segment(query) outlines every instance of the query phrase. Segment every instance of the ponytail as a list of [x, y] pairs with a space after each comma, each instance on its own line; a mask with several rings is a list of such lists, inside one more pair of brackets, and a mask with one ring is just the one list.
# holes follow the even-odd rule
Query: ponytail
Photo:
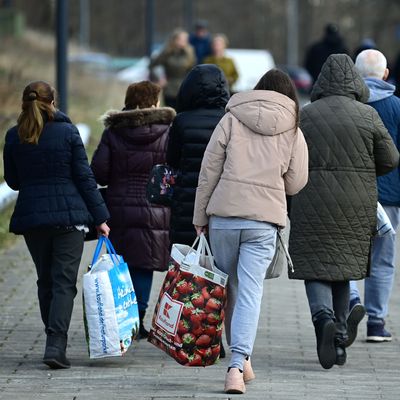
[[53, 104], [55, 91], [50, 85], [42, 81], [37, 81], [29, 84], [24, 90], [22, 98], [22, 111], [18, 119], [18, 133], [21, 143], [38, 144], [44, 125], [44, 116], [46, 116], [49, 121], [54, 120], [55, 108]]

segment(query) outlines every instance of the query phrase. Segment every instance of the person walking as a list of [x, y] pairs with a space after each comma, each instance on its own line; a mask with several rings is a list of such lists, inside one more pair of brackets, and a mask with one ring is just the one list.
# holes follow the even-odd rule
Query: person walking
[[324, 36], [321, 40], [311, 45], [306, 54], [305, 63], [305, 67], [312, 77], [315, 83], [323, 65], [329, 55], [340, 53], [348, 54], [348, 50], [336, 24], [328, 24], [325, 28]]
[[109, 215], [88, 163], [86, 153], [79, 133], [68, 117], [55, 108], [55, 90], [45, 81], [35, 81], [26, 86], [22, 95], [22, 111], [19, 115], [17, 125], [11, 128], [6, 135], [3, 155], [4, 161], [4, 180], [14, 190], [20, 190], [10, 222], [10, 232], [23, 235], [36, 268], [38, 278], [37, 283], [40, 312], [47, 336], [43, 362], [53, 369], [70, 368], [70, 362], [66, 356], [68, 333], [73, 307], [73, 303], [77, 292], [76, 285], [78, 271], [83, 249], [85, 229], [89, 224], [94, 223], [99, 234], [107, 236], [109, 231], [106, 221]]
[[[178, 172], [177, 180], [174, 188], [171, 207], [170, 234], [171, 243], [192, 245], [196, 237], [192, 224], [195, 196], [202, 158], [213, 131], [225, 113], [225, 107], [229, 99], [229, 89], [223, 72], [215, 65], [202, 64], [193, 68], [182, 83], [178, 95], [177, 107], [178, 113], [174, 121], [170, 132], [167, 153], [167, 163]], [[225, 358], [225, 349], [221, 340], [220, 358]]]
[[298, 101], [293, 83], [286, 74], [278, 70], [271, 70], [262, 77], [253, 90], [236, 94], [228, 102], [224, 116], [213, 133], [203, 158], [196, 195], [193, 221], [197, 234], [209, 230], [212, 251], [218, 268], [229, 275], [225, 324], [227, 340], [232, 352], [223, 390], [227, 393], [245, 393], [245, 383], [255, 378], [250, 361], [257, 330], [265, 273], [274, 255], [277, 227], [285, 227], [287, 215], [286, 194], [293, 195], [303, 188], [307, 181], [308, 171], [308, 150], [302, 133], [298, 126]]
[[208, 29], [208, 25], [207, 21], [203, 20], [196, 21], [194, 32], [190, 34], [189, 38], [189, 42], [194, 49], [196, 58], [196, 64], [200, 64], [204, 63], [204, 59], [211, 54], [211, 36]]
[[211, 136], [215, 128], [225, 113], [225, 107], [229, 99], [229, 89], [223, 72], [216, 65], [199, 65], [192, 69], [181, 85], [178, 96], [177, 115], [173, 122], [169, 137], [167, 156], [167, 163], [179, 172], [174, 189], [171, 208], [170, 238], [172, 243], [192, 245], [196, 237], [192, 224], [195, 196], [202, 159]]
[[363, 279], [369, 274], [371, 239], [376, 230], [377, 216], [377, 199], [376, 176], [388, 173], [398, 165], [399, 153], [376, 111], [365, 103], [369, 96], [369, 91], [349, 55], [337, 54], [328, 57], [314, 86], [311, 95], [311, 104], [304, 107], [301, 113], [300, 126], [303, 131], [310, 151], [309, 182], [304, 190], [292, 198], [290, 215], [291, 219], [291, 230], [289, 246], [295, 272], [289, 271], [289, 278], [304, 280], [308, 300], [316, 335], [318, 358], [323, 368], [328, 369], [335, 364], [342, 365], [346, 362], [347, 318], [349, 307], [349, 281]]
[[204, 63], [209, 64], [214, 64], [221, 68], [224, 73], [229, 85], [231, 93], [233, 86], [238, 79], [239, 75], [236, 68], [235, 64], [232, 58], [226, 56], [225, 51], [228, 44], [228, 38], [223, 34], [218, 34], [213, 37], [212, 44], [212, 54], [204, 59]]
[[[370, 276], [365, 279], [364, 304], [368, 316], [367, 329], [367, 342], [386, 342], [392, 340], [392, 335], [385, 328], [385, 319], [388, 313], [389, 301], [394, 279], [396, 251], [396, 234], [391, 234], [384, 236], [375, 236], [373, 239]], [[367, 103], [371, 105], [378, 113], [382, 120], [398, 150], [400, 145], [400, 99], [394, 95], [395, 87], [386, 81], [389, 75], [386, 57], [377, 50], [372, 49], [363, 51], [358, 55], [355, 64], [369, 89], [370, 93]], [[395, 231], [398, 227], [400, 220], [400, 176], [399, 169], [397, 168], [388, 174], [378, 177], [378, 198], [390, 220]], [[351, 281], [350, 286], [350, 314], [347, 321], [348, 325], [349, 342], [350, 344], [356, 339], [358, 323], [362, 320], [358, 317], [366, 313], [361, 303], [360, 296], [356, 281]]]
[[187, 74], [195, 64], [195, 56], [193, 48], [188, 42], [188, 33], [181, 29], [176, 29], [172, 34], [164, 50], [150, 62], [150, 73], [154, 76], [155, 67], [160, 66], [163, 68], [166, 82], [161, 81], [160, 83], [163, 87], [165, 104], [169, 107], [176, 108], [176, 99], [180, 85]]
[[146, 187], [153, 165], [165, 163], [169, 129], [176, 112], [171, 108], [159, 107], [160, 87], [152, 82], [144, 81], [129, 85], [126, 92], [124, 109], [120, 111], [109, 111], [104, 117], [105, 130], [91, 162], [91, 166], [98, 183], [103, 186], [107, 186], [106, 195], [106, 202], [111, 214], [110, 223], [111, 231], [110, 238], [118, 254], [121, 254], [128, 265], [137, 297], [140, 323], [139, 338], [145, 338], [149, 335], [143, 323], [148, 305], [154, 271], [164, 271], [168, 269], [169, 249], [169, 225], [170, 213], [169, 208], [150, 204], [146, 197]]

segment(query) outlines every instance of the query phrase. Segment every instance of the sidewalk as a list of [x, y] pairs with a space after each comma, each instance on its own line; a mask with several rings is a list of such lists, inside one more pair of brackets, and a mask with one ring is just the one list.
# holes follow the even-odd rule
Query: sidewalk
[[[284, 277], [266, 282], [260, 324], [254, 354], [252, 359], [257, 379], [247, 386], [247, 392], [244, 396], [222, 394], [227, 361], [223, 360], [216, 366], [204, 368], [192, 368], [182, 367], [148, 342], [141, 341], [123, 358], [92, 361], [87, 356], [82, 319], [81, 290], [77, 295], [71, 328], [68, 354], [73, 366], [70, 370], [52, 371], [41, 363], [45, 339], [38, 309], [34, 268], [24, 243], [20, 239], [14, 247], [0, 256], [0, 400], [17, 400], [53, 399], [60, 400], [129, 400], [216, 399], [256, 399], [289, 400], [294, 399], [321, 400], [346, 399], [369, 400], [375, 399], [400, 400], [400, 275], [396, 280], [391, 303], [391, 314], [387, 321], [387, 326], [394, 336], [393, 343], [375, 344], [365, 343], [365, 322], [361, 326], [358, 339], [348, 351], [348, 363], [343, 367], [335, 367], [328, 371], [321, 369], [316, 356], [314, 334], [302, 282], [293, 282]], [[162, 274], [156, 273], [149, 314], [146, 319], [148, 325], [162, 279]], [[91, 244], [86, 246], [81, 269], [81, 276], [94, 248]]]

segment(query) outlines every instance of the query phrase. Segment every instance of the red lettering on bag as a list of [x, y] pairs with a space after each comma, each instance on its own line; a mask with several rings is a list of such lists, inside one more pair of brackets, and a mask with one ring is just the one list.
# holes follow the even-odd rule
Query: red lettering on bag
[[168, 303], [165, 303], [164, 306], [163, 311], [163, 315], [167, 317], [168, 318], [170, 318], [170, 316], [168, 312], [172, 307], [172, 305]]

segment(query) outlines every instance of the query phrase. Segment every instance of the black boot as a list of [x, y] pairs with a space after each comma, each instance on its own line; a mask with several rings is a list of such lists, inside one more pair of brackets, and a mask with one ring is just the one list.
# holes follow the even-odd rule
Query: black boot
[[69, 361], [66, 356], [67, 336], [65, 335], [58, 335], [52, 334], [47, 336], [45, 352], [43, 359], [43, 363], [44, 363], [53, 369], [63, 369], [70, 368], [71, 365]]
[[346, 350], [346, 340], [336, 337], [338, 338], [335, 338], [336, 358], [336, 362], [334, 363], [341, 366], [344, 365], [346, 362], [347, 357]]
[[146, 312], [145, 310], [139, 310], [139, 323], [140, 321], [139, 329], [139, 333], [137, 339], [139, 340], [148, 338], [149, 334], [149, 331], [146, 330], [143, 324], [143, 322]]
[[316, 335], [317, 346], [317, 350], [319, 361], [321, 365], [324, 369], [328, 369], [332, 368], [336, 361], [336, 354], [335, 341], [334, 343], [336, 329], [335, 324], [332, 318], [327, 317], [323, 317], [314, 322], [315, 331]]

